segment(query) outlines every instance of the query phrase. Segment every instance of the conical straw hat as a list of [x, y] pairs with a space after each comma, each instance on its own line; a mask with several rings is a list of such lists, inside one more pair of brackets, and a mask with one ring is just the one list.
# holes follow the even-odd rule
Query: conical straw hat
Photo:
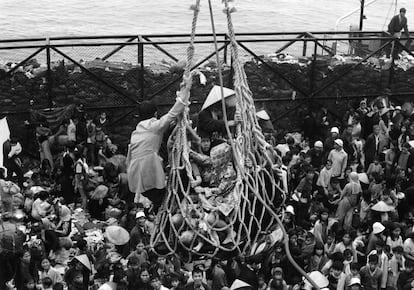
[[230, 290], [234, 290], [239, 289], [245, 287], [251, 287], [251, 285], [245, 282], [238, 279], [236, 279], [233, 283], [230, 288]]
[[[202, 111], [216, 103], [220, 101], [221, 99], [221, 90], [220, 86], [215, 85], [210, 91], [201, 109], [201, 111]], [[235, 94], [234, 90], [223, 87], [223, 91], [224, 97], [225, 99], [231, 96], [235, 95]]]
[[395, 209], [394, 207], [387, 204], [383, 201], [378, 201], [374, 206], [373, 205], [371, 209], [378, 212], [389, 212], [394, 210]]
[[129, 242], [130, 236], [128, 232], [128, 231], [123, 228], [122, 227], [113, 225], [114, 226], [108, 226], [105, 231], [105, 236], [108, 240], [110, 242], [116, 245], [124, 245]]
[[270, 116], [269, 115], [265, 110], [262, 110], [258, 112], [257, 111], [256, 116], [259, 118], [266, 121], [270, 120]]
[[81, 263], [89, 270], [91, 271], [92, 269], [91, 263], [90, 263], [89, 259], [86, 254], [83, 254], [81, 255], [73, 257], [78, 260]]

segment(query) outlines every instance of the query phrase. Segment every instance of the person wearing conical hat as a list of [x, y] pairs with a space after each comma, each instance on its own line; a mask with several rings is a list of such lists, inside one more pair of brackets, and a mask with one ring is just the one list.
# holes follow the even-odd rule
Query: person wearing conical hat
[[[212, 137], [219, 136], [226, 136], [227, 133], [223, 116], [222, 106], [221, 99], [222, 98], [220, 86], [214, 86], [210, 91], [203, 105], [199, 114], [197, 130], [200, 135]], [[224, 98], [226, 103], [226, 108], [230, 108], [227, 110], [228, 124], [231, 127], [235, 126], [236, 122], [231, 118], [231, 114], [230, 109], [235, 107], [235, 93], [233, 90], [223, 87]]]
[[265, 110], [261, 110], [256, 113], [256, 114], [260, 127], [261, 127], [263, 132], [266, 133], [272, 133], [274, 132], [274, 128], [269, 115], [267, 111]]
[[162, 142], [163, 136], [171, 124], [184, 110], [189, 101], [192, 76], [185, 77], [180, 90], [177, 94], [176, 102], [167, 114], [158, 119], [157, 116], [157, 109], [155, 104], [151, 102], [143, 102], [140, 106], [139, 111], [141, 119], [132, 133], [128, 150], [127, 161], [128, 166], [127, 171], [128, 184], [131, 192], [135, 194], [135, 203], [139, 200], [142, 195], [150, 199], [156, 212], [161, 205], [165, 194], [166, 179], [163, 165], [163, 161], [159, 155], [159, 151]]

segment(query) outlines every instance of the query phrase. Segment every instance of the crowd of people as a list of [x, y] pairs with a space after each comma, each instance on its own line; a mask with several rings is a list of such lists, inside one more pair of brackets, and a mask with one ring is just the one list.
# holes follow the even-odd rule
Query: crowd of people
[[[296, 262], [321, 289], [414, 289], [414, 124], [412, 104], [407, 104], [408, 110], [403, 111], [384, 97], [369, 103], [363, 99], [357, 108], [350, 108], [342, 120], [333, 120], [326, 109], [309, 115], [302, 132], [276, 134], [270, 123], [272, 115], [262, 111], [256, 114], [267, 140], [280, 156], [278, 182], [288, 195], [282, 211], [289, 247], [285, 249], [282, 238], [256, 257], [233, 256], [222, 259], [199, 257], [188, 260], [178, 253], [167, 255], [155, 255], [151, 248], [151, 236], [157, 229], [157, 213], [166, 195], [169, 151], [172, 140], [167, 141], [172, 124], [188, 103], [190, 83], [184, 79], [174, 107], [165, 115], [158, 119], [156, 106], [150, 102], [142, 103], [139, 114], [141, 119], [131, 137], [127, 153], [111, 142], [110, 122], [104, 112], [95, 118], [83, 112], [67, 119], [54, 131], [50, 129], [46, 118], [35, 125], [41, 165], [23, 174], [18, 158], [21, 151], [20, 143], [12, 138], [2, 152], [6, 161], [0, 177], [1, 206], [0, 253], [0, 289], [45, 289], [205, 289], [221, 290], [226, 289], [309, 289], [313, 287], [290, 262], [288, 250]], [[228, 147], [225, 138], [229, 126], [230, 130], [243, 120], [235, 116], [224, 122], [220, 95], [216, 86], [207, 98], [199, 116], [196, 132], [199, 136], [199, 151], [190, 151], [190, 158], [216, 161], [214, 154]], [[234, 170], [227, 162], [223, 173], [216, 175], [209, 162], [208, 171], [201, 166], [195, 171], [192, 194], [200, 196], [222, 195], [233, 182]], [[225, 89], [225, 99], [229, 115], [234, 104], [234, 91]], [[163, 143], [167, 153], [161, 159]]]

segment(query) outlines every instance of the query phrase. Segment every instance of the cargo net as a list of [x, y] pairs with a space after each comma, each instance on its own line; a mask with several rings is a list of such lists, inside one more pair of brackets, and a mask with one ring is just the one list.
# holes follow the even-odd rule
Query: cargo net
[[[170, 170], [167, 187], [167, 195], [157, 217], [156, 228], [151, 237], [151, 247], [156, 254], [165, 255], [176, 253], [191, 260], [199, 256], [214, 258], [238, 256], [250, 257], [263, 253], [277, 241], [283, 238], [282, 229], [278, 226], [280, 220], [277, 214], [280, 207], [284, 202], [284, 194], [278, 185], [278, 178], [275, 170], [281, 159], [266, 141], [256, 118], [256, 111], [243, 66], [238, 55], [238, 47], [233, 31], [230, 14], [232, 11], [226, 2], [226, 12], [228, 19], [231, 52], [234, 60], [234, 88], [237, 102], [235, 118], [239, 121], [235, 132], [231, 133], [227, 126], [228, 137], [225, 142], [213, 148], [210, 158], [193, 150], [190, 143], [199, 139], [189, 124], [188, 108], [181, 117], [170, 138]], [[215, 168], [223, 173], [217, 177], [221, 178], [217, 188], [207, 188], [201, 194], [191, 186], [195, 180], [192, 163], [205, 164], [212, 164], [214, 176]], [[189, 48], [185, 75], [189, 76], [194, 49], [192, 36]], [[192, 35], [194, 36], [196, 21], [199, 9], [199, 1], [193, 6], [194, 12]], [[227, 115], [223, 102], [224, 119], [227, 124]], [[213, 159], [213, 152], [217, 153]]]

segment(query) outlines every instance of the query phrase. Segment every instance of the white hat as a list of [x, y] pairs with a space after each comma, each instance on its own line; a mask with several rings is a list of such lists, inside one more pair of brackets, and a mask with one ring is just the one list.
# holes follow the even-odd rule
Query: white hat
[[341, 139], [337, 139], [333, 142], [336, 144], [341, 147], [343, 147], [343, 141]]
[[414, 140], [410, 140], [412, 141], [408, 141], [409, 145], [413, 148], [414, 148]]
[[237, 279], [233, 282], [233, 283], [230, 288], [230, 290], [234, 290], [246, 287], [251, 287], [251, 285], [241, 280]]
[[405, 194], [403, 192], [399, 192], [396, 194], [396, 198], [399, 199], [404, 199], [405, 198]]
[[[321, 272], [317, 271], [314, 271], [308, 274], [309, 278], [313, 280], [313, 282], [318, 285], [320, 289], [325, 288], [329, 286], [329, 281]], [[313, 289], [313, 285], [305, 278], [303, 278], [305, 283], [304, 288], [305, 289], [309, 289], [309, 290]]]
[[395, 110], [400, 110], [401, 111], [402, 110], [401, 106], [397, 106], [396, 105]]
[[385, 227], [379, 222], [375, 222], [373, 225], [373, 234], [378, 234], [384, 231], [385, 229]]
[[[221, 87], [216, 85], [210, 90], [210, 91], [201, 109], [201, 111], [202, 111], [221, 100]], [[226, 99], [227, 98], [235, 95], [235, 91], [227, 88], [223, 87], [224, 98]]]
[[269, 120], [270, 120], [270, 116], [269, 115], [265, 110], [262, 110], [258, 112], [257, 111], [256, 116], [259, 118], [266, 121]]
[[314, 143], [314, 147], [323, 148], [323, 143], [321, 141], [317, 141]]
[[294, 209], [292, 205], [288, 205], [285, 210], [285, 212], [290, 213], [293, 215], [295, 215], [295, 213]]
[[145, 217], [145, 213], [142, 211], [138, 211], [136, 214], [135, 218], [137, 219], [143, 217]]
[[364, 173], [358, 173], [358, 177], [359, 181], [365, 184], [369, 184], [369, 182], [370, 184], [369, 179], [367, 174], [363, 172]]
[[361, 285], [361, 281], [360, 278], [356, 277], [352, 277], [354, 278], [351, 278], [349, 284], [348, 282], [348, 286], [357, 285]]
[[332, 127], [330, 131], [331, 133], [335, 133], [339, 134], [339, 129], [336, 127]]

